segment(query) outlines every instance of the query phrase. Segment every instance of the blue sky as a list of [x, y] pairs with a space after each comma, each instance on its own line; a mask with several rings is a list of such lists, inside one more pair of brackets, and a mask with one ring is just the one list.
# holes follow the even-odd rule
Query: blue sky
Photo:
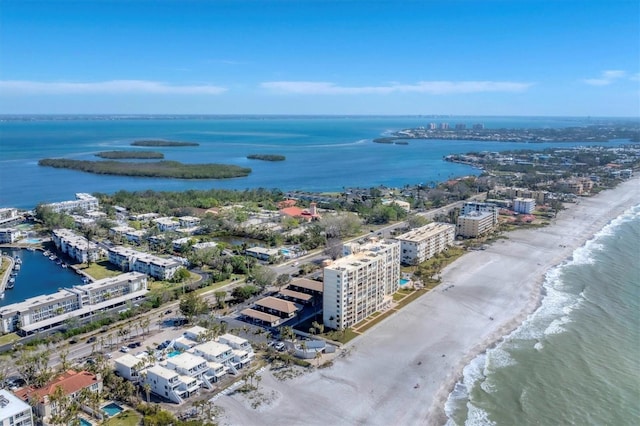
[[213, 114], [400, 114], [640, 116], [640, 6], [638, 0], [546, 1], [515, 0], [419, 1], [280, 1], [276, 0], [190, 1], [58, 1], [2, 0], [0, 6], [0, 113]]

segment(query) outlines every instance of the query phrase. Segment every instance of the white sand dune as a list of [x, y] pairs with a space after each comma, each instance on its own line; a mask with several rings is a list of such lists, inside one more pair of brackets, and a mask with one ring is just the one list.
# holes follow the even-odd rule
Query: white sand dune
[[445, 269], [441, 285], [351, 342], [345, 347], [349, 354], [336, 360], [331, 368], [316, 371], [291, 380], [280, 382], [265, 371], [260, 387], [263, 393], [272, 395], [272, 402], [252, 410], [240, 396], [223, 396], [215, 402], [225, 410], [221, 424], [238, 425], [436, 425], [445, 424], [444, 403], [466, 364], [479, 354], [516, 328], [539, 305], [543, 280], [546, 272], [570, 257], [573, 251], [582, 245], [609, 222], [630, 207], [640, 203], [640, 180], [635, 178], [591, 198], [586, 198], [559, 214], [552, 225], [542, 228], [511, 232], [484, 251], [470, 252]]

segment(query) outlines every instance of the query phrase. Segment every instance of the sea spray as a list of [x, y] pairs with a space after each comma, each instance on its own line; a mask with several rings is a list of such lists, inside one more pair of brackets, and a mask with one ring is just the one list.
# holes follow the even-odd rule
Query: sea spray
[[[493, 424], [500, 425], [522, 424], [603, 424], [630, 425], [636, 423], [640, 415], [637, 404], [638, 388], [637, 379], [633, 374], [640, 367], [635, 353], [640, 342], [640, 326], [638, 322], [640, 273], [638, 258], [640, 239], [640, 206], [635, 206], [614, 220], [583, 246], [575, 250], [570, 261], [548, 271], [544, 284], [544, 297], [540, 306], [521, 326], [484, 354], [473, 360], [462, 381], [456, 385], [445, 406], [449, 425]], [[471, 370], [474, 374], [472, 381], [466, 376]], [[509, 362], [505, 363], [504, 353], [509, 354]]]

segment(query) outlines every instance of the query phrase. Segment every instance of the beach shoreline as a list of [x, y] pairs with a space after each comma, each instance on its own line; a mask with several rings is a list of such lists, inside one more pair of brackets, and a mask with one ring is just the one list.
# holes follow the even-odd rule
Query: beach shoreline
[[542, 289], [547, 273], [571, 258], [573, 252], [582, 246], [611, 221], [629, 208], [640, 203], [640, 178], [634, 178], [593, 197], [585, 198], [561, 212], [547, 227], [509, 232], [492, 244], [487, 250], [467, 253], [443, 271], [440, 285], [346, 345], [344, 356], [335, 360], [333, 366], [282, 382], [277, 380], [268, 371], [263, 374], [262, 391], [272, 397], [257, 409], [248, 408], [242, 396], [226, 396], [215, 401], [225, 411], [221, 424], [325, 424], [329, 422], [336, 424], [410, 425], [415, 424], [441, 425], [448, 421], [443, 408], [456, 383], [461, 379], [464, 367], [476, 357], [491, 348], [520, 326], [540, 305], [543, 298]]

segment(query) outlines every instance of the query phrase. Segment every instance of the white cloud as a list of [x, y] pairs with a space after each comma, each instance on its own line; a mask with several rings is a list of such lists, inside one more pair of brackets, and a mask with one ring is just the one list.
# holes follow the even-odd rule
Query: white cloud
[[262, 88], [278, 92], [298, 94], [327, 95], [376, 94], [405, 93], [448, 94], [476, 93], [485, 92], [522, 92], [531, 87], [532, 83], [500, 81], [423, 81], [413, 84], [404, 84], [396, 83], [380, 86], [361, 86], [357, 87], [340, 86], [330, 82], [290, 81], [261, 82]]
[[217, 95], [225, 92], [227, 88], [211, 85], [172, 85], [162, 82], [139, 80], [117, 80], [87, 83], [69, 82], [45, 82], [14, 80], [0, 81], [0, 92], [7, 94], [121, 94], [192, 94]]
[[586, 84], [594, 86], [604, 86], [612, 84], [616, 80], [617, 80], [626, 76], [626, 72], [622, 70], [604, 70], [599, 78], [585, 79], [581, 80]]

